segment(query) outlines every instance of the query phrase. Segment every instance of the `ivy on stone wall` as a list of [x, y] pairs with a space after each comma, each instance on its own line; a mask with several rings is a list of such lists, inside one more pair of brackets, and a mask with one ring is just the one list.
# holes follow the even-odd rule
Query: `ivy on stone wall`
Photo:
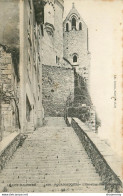
[[21, 128], [19, 115], [19, 111], [18, 102], [19, 100], [15, 94], [13, 94], [13, 91], [11, 92], [12, 91], [8, 92], [4, 92], [2, 89], [1, 93], [1, 97], [2, 99], [1, 103], [4, 102], [7, 104], [10, 104], [12, 99], [14, 101], [17, 113], [17, 118], [18, 124], [17, 122], [19, 129]]
[[86, 107], [69, 107], [67, 113], [69, 117], [76, 117], [80, 119], [81, 121], [85, 123], [85, 122], [89, 120], [90, 116], [90, 110]]
[[[79, 118], [83, 123], [88, 122], [91, 116], [91, 108], [93, 108], [93, 106], [90, 95], [88, 89], [87, 85], [84, 80], [84, 78], [77, 73], [75, 69], [74, 71], [74, 98], [72, 102], [72, 98], [71, 100], [70, 96], [68, 96], [66, 104], [67, 109], [65, 111], [68, 113], [64, 115], [67, 115], [69, 117], [74, 117]], [[101, 122], [98, 117], [96, 113], [95, 115], [95, 129], [97, 130], [100, 125], [101, 127]]]
[[[10, 62], [14, 68], [15, 73], [16, 77], [16, 79], [19, 83], [20, 78], [19, 77], [19, 49], [17, 48], [11, 48], [1, 44], [0, 45], [2, 49], [5, 53], [6, 54], [2, 53], [4, 54], [1, 53], [1, 58], [3, 58], [3, 61], [1, 61], [2, 71], [7, 71], [5, 72], [6, 73], [1, 72], [1, 80], [0, 82], [2, 85], [0, 97], [0, 105], [4, 104], [8, 104], [11, 105], [12, 112], [16, 114], [17, 124], [20, 129], [19, 113], [19, 109], [18, 104], [19, 100], [17, 96], [17, 89], [14, 89], [14, 87], [11, 82], [12, 69], [11, 72], [10, 74], [9, 72], [10, 78], [8, 78], [8, 71], [9, 71], [7, 67], [9, 64]], [[8, 60], [8, 56], [6, 55], [7, 53], [10, 54], [9, 58], [9, 62]], [[13, 110], [13, 109], [13, 104], [14, 102], [15, 110]], [[7, 62], [6, 60], [7, 58]]]

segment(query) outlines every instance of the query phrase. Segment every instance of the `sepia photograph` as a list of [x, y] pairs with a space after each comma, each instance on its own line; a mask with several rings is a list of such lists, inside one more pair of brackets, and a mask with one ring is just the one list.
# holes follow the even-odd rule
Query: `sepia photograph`
[[122, 93], [123, 91], [123, 35], [123, 0], [0, 0], [0, 193], [106, 193], [123, 193], [123, 101]]

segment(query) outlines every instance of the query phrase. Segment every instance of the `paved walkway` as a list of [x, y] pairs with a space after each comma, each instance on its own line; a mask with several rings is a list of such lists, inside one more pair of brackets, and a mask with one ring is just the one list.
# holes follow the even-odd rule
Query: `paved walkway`
[[67, 127], [65, 123], [63, 118], [46, 118], [46, 126], [39, 129], [32, 134], [30, 134], [24, 143], [22, 147], [18, 148], [18, 149], [4, 169], [0, 175], [0, 182], [5, 184], [8, 192], [82, 192], [80, 193], [89, 192], [106, 192], [103, 185], [101, 185], [101, 181], [85, 151], [74, 131], [71, 127]]

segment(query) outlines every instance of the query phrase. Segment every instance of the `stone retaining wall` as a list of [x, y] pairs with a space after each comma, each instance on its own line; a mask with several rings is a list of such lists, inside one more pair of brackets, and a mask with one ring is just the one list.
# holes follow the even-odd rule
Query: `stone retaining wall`
[[59, 116], [63, 117], [64, 115], [64, 111], [66, 103], [66, 101], [71, 92], [72, 96], [74, 93], [74, 74], [73, 70], [68, 68], [52, 66], [44, 65], [42, 67], [42, 90], [43, 102], [44, 112], [46, 117], [51, 116]]
[[[97, 147], [89, 137], [87, 133], [80, 127], [76, 121], [77, 120], [72, 119], [72, 123], [71, 124], [74, 130], [78, 136], [87, 153], [93, 164], [95, 168], [97, 173], [98, 173], [101, 178], [102, 181], [105, 186], [105, 189], [109, 192], [113, 192], [117, 193], [118, 192], [122, 192], [122, 181], [120, 179], [114, 172], [105, 159]], [[119, 167], [118, 169], [120, 169]]]
[[4, 168], [6, 164], [10, 159], [19, 146], [23, 145], [22, 144], [23, 139], [24, 141], [24, 137], [20, 134], [19, 134], [14, 138], [13, 139], [0, 153], [0, 171]]

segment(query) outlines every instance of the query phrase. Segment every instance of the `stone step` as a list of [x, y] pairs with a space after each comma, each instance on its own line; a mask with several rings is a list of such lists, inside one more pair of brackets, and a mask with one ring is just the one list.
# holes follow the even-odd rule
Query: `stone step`
[[[82, 162], [84, 165], [84, 163], [91, 164], [88, 160], [86, 156], [81, 157], [83, 158], [77, 156], [77, 157], [73, 155], [73, 157], [70, 157], [66, 155], [62, 158], [63, 157], [59, 157], [59, 155], [58, 155], [54, 157], [52, 153], [49, 155], [52, 155], [52, 159], [48, 154], [46, 157], [42, 157], [42, 155], [40, 154], [36, 156], [33, 157], [33, 159], [29, 157], [25, 158], [27, 157], [19, 157], [15, 159], [19, 162], [23, 159], [24, 162], [29, 162], [30, 159], [31, 161], [35, 162], [35, 158], [39, 159], [38, 160], [39, 163], [41, 159], [42, 161], [46, 160], [46, 161], [50, 160], [50, 162], [54, 162], [52, 161], [57, 160], [64, 162], [65, 163], [71, 162], [70, 161], [74, 162], [72, 161], [74, 156], [75, 160], [74, 161], [76, 164], [78, 162]], [[67, 156], [69, 159], [70, 160], [66, 160]], [[14, 161], [11, 161], [11, 163], [14, 163]]]
[[[14, 179], [18, 179], [17, 180], [21, 178], [23, 178], [27, 179], [25, 178], [34, 179], [32, 180], [40, 178], [41, 179], [43, 178], [49, 180], [47, 181], [52, 181], [54, 177], [55, 178], [54, 181], [61, 179], [63, 181], [64, 179], [64, 181], [68, 180], [66, 181], [74, 179], [78, 180], [76, 179], [83, 181], [87, 180], [92, 181], [94, 182], [98, 180], [99, 183], [100, 179], [98, 176], [93, 177], [89, 178], [91, 177], [89, 175], [85, 177], [84, 177], [81, 175], [72, 175], [74, 176], [70, 175], [65, 175], [65, 177], [61, 175], [45, 175], [37, 174], [36, 173], [34, 178], [33, 176], [34, 174], [30, 174], [26, 173], [28, 174], [18, 174], [15, 176], [16, 175], [12, 175], [9, 177], [3, 179], [11, 182], [13, 178]], [[4, 181], [2, 180], [0, 180], [0, 181]]]
[[41, 193], [50, 192], [60, 192], [64, 193], [64, 192], [85, 193], [107, 193], [104, 188], [103, 186], [96, 186], [98, 185], [92, 186], [91, 185], [89, 186], [84, 185], [78, 186], [64, 186], [58, 187], [50, 186], [52, 187], [48, 186], [50, 187], [43, 185], [45, 186], [24, 186], [12, 187], [8, 187], [8, 192], [28, 192], [26, 193], [35, 192], [43, 192]]
[[[3, 185], [7, 186], [8, 192], [105, 192], [105, 187], [101, 184], [101, 180], [99, 176], [96, 172], [82, 145], [79, 140], [74, 131], [71, 127], [69, 129], [66, 125], [63, 118], [47, 118], [46, 126], [41, 128], [29, 135], [23, 144], [22, 148], [18, 148], [16, 152], [10, 161], [9, 161], [4, 170], [2, 170], [1, 175], [0, 181]], [[69, 184], [74, 183], [74, 186]]]

